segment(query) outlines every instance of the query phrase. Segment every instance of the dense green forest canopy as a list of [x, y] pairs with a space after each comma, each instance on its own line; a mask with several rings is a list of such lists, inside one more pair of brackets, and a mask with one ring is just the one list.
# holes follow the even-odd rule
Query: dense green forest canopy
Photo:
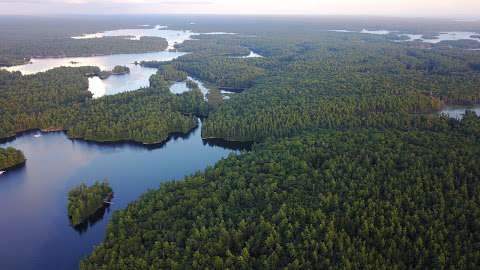
[[[175, 28], [206, 32], [221, 31], [238, 33], [234, 35], [199, 35], [175, 48], [190, 53], [169, 62], [141, 62], [143, 66], [157, 68], [158, 72], [150, 78], [150, 87], [92, 100], [86, 74], [100, 74], [97, 67], [60, 68], [30, 76], [0, 70], [0, 137], [7, 137], [27, 129], [67, 130], [69, 137], [98, 141], [129, 141], [156, 143], [166, 139], [172, 132], [187, 132], [197, 125], [195, 117], [204, 116], [202, 136], [231, 140], [260, 142], [252, 152], [233, 155], [214, 166], [181, 181], [168, 183], [146, 194], [130, 206], [114, 215], [105, 240], [81, 265], [81, 269], [373, 269], [473, 269], [479, 264], [480, 222], [479, 192], [480, 120], [474, 113], [468, 113], [461, 122], [436, 113], [446, 105], [471, 105], [480, 103], [480, 52], [468, 50], [476, 45], [465, 41], [430, 44], [418, 42], [402, 42], [399, 36], [328, 32], [332, 29], [395, 29], [401, 32], [435, 36], [440, 31], [478, 31], [478, 24], [420, 20], [414, 22], [383, 18], [377, 20], [336, 18], [258, 18], [251, 20], [235, 17], [191, 17], [188, 21], [166, 16], [165, 21]], [[49, 52], [44, 47], [56, 38], [62, 42], [73, 33], [61, 28], [48, 33], [35, 50], [20, 46], [12, 52], [17, 44], [30, 44], [21, 34], [0, 45], [0, 59], [22, 59], [33, 51]], [[201, 80], [211, 88], [206, 101], [195, 83], [188, 81], [189, 92], [177, 95], [170, 93], [169, 88], [174, 82], [187, 80], [189, 75]], [[232, 94], [229, 100], [222, 100], [220, 87], [241, 88], [244, 92]], [[117, 25], [104, 25], [105, 29], [134, 24], [138, 18], [132, 17]], [[85, 33], [87, 28], [96, 28], [90, 23], [75, 30], [75, 34]], [[252, 50], [264, 57], [245, 58]], [[0, 37], [4, 37], [5, 30], [0, 25]], [[76, 43], [67, 50], [77, 50]]]
[[74, 187], [69, 191], [68, 196], [68, 213], [71, 223], [75, 226], [79, 225], [85, 221], [97, 211], [103, 207], [105, 207], [106, 202], [110, 202], [113, 196], [113, 190], [109, 185], [107, 181], [100, 182], [96, 181], [92, 186], [88, 186], [83, 183], [79, 185]]
[[480, 262], [478, 244], [480, 240], [480, 170], [478, 159], [480, 152], [480, 118], [471, 113], [461, 122], [445, 119], [440, 132], [409, 131], [381, 131], [363, 130], [340, 132], [322, 131], [288, 139], [272, 141], [256, 147], [254, 151], [237, 156], [233, 155], [211, 168], [180, 181], [162, 185], [158, 190], [150, 191], [124, 210], [115, 213], [107, 232], [107, 239], [80, 265], [82, 269], [320, 269], [474, 269]]
[[[480, 55], [477, 51], [426, 48], [422, 45], [393, 42], [379, 36], [350, 33], [319, 32], [312, 36], [293, 33], [280, 36], [265, 35], [239, 38], [234, 35], [218, 37], [204, 36], [200, 39], [186, 42], [180, 48], [185, 47], [195, 52], [174, 60], [173, 65], [195, 77], [220, 87], [246, 88], [243, 94], [237, 95], [209, 114], [202, 131], [203, 137], [216, 137], [244, 141], [261, 141], [269, 137], [291, 136], [302, 130], [313, 130], [319, 128], [341, 129], [362, 127], [411, 129], [420, 123], [427, 127], [437, 118], [430, 113], [441, 109], [445, 104], [468, 105], [480, 103], [480, 71], [477, 67], [480, 60]], [[215, 50], [223, 52], [234, 45], [258, 52], [266, 57], [259, 58], [237, 58], [227, 55], [214, 55]], [[212, 51], [204, 50], [195, 51], [195, 44], [200, 48], [212, 46]]]
[[24, 155], [21, 151], [11, 147], [5, 148], [1, 148], [0, 146], [0, 170], [4, 170], [7, 169], [23, 164], [26, 160]]

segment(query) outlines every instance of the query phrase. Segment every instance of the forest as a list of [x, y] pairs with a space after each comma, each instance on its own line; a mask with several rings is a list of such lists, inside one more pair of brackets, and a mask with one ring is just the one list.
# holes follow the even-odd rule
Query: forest
[[98, 210], [105, 206], [106, 202], [110, 202], [113, 197], [113, 191], [109, 185], [107, 181], [100, 182], [96, 181], [92, 186], [88, 186], [83, 183], [79, 185], [74, 187], [69, 191], [68, 196], [68, 214], [72, 225], [75, 226], [79, 225], [85, 221]]
[[19, 73], [13, 73], [0, 70], [0, 137], [10, 137], [21, 131], [36, 129], [47, 131], [65, 130], [71, 138], [75, 138], [102, 142], [125, 141], [133, 141], [147, 144], [162, 143], [171, 133], [187, 133], [197, 125], [196, 117], [206, 115], [209, 107], [203, 99], [203, 95], [198, 88], [180, 95], [172, 94], [169, 89], [171, 83], [170, 78], [165, 78], [165, 72], [160, 71], [151, 78], [151, 87], [111, 96], [107, 96], [93, 100], [89, 91], [87, 75], [99, 73], [99, 69], [95, 67], [66, 68], [62, 67], [33, 75], [23, 76]]
[[87, 258], [81, 262], [80, 269], [349, 269], [475, 269], [480, 262], [480, 191], [478, 157], [480, 153], [480, 118], [472, 112], [463, 121], [445, 120], [442, 126], [446, 131], [379, 131], [364, 129], [342, 132], [327, 130], [275, 141], [270, 140], [239, 156], [233, 155], [214, 166], [183, 180], [162, 185], [159, 189], [148, 192], [125, 209], [115, 213], [107, 232], [107, 239]]
[[1, 148], [0, 146], [0, 171], [3, 171], [20, 165], [25, 163], [26, 161], [24, 154], [21, 151], [11, 147], [5, 148]]
[[109, 37], [90, 39], [73, 39], [67, 38], [55, 39], [38, 40], [30, 42], [18, 44], [18, 41], [11, 41], [5, 38], [0, 45], [0, 66], [9, 66], [23, 64], [27, 62], [32, 58], [59, 57], [84, 57], [102, 55], [107, 55], [125, 53], [144, 53], [149, 52], [162, 51], [166, 49], [168, 45], [166, 39], [155, 37], [142, 37], [139, 41], [127, 39], [124, 37]]
[[[275, 37], [266, 35], [239, 39], [232, 37], [204, 37], [194, 41], [188, 41], [183, 46], [193, 50], [195, 44], [200, 48], [212, 46], [212, 51], [204, 50], [183, 56], [173, 61], [173, 65], [195, 77], [219, 87], [245, 88], [246, 90], [211, 112], [203, 125], [202, 136], [208, 138], [221, 138], [238, 141], [262, 141], [270, 137], [292, 136], [299, 132], [324, 128], [340, 130], [356, 128], [393, 128], [406, 130], [422, 127], [428, 129], [437, 118], [433, 113], [448, 105], [470, 105], [480, 103], [480, 70], [476, 68], [480, 60], [479, 52], [448, 49], [426, 49], [417, 43], [403, 44], [388, 42], [376, 36], [322, 32], [311, 36], [307, 34], [291, 33]], [[229, 50], [222, 45], [231, 47], [240, 46], [267, 56], [262, 58], [234, 58], [229, 55], [215, 55], [213, 51], [223, 52]]]
[[[116, 212], [107, 228], [106, 238], [80, 265], [81, 270], [139, 269], [476, 269], [480, 262], [480, 117], [470, 111], [460, 121], [437, 113], [447, 105], [480, 105], [480, 54], [465, 42], [445, 42], [435, 45], [418, 42], [398, 42], [399, 37], [331, 32], [327, 29], [352, 29], [350, 20], [336, 28], [327, 20], [323, 29], [312, 21], [300, 22], [293, 18], [279, 24], [276, 18], [265, 19], [262, 24], [232, 22], [230, 18], [223, 18], [221, 23], [209, 21], [190, 26], [193, 30], [234, 32], [238, 35], [200, 35], [175, 47], [188, 54], [168, 62], [148, 61], [139, 64], [159, 70], [150, 79], [150, 86], [134, 91], [93, 99], [88, 91], [88, 75], [100, 75], [100, 70], [94, 67], [60, 68], [28, 76], [0, 70], [0, 137], [10, 137], [21, 131], [34, 129], [66, 131], [70, 138], [101, 142], [130, 141], [146, 144], [161, 143], [172, 133], [186, 133], [197, 126], [198, 117], [202, 118], [202, 137], [255, 143], [252, 151], [231, 155], [214, 166], [178, 181], [171, 181], [147, 193], [123, 210]], [[0, 52], [0, 59], [29, 57], [25, 49], [12, 47]], [[172, 83], [186, 81], [191, 91], [174, 95], [168, 90]], [[197, 84], [188, 80], [189, 76], [201, 80], [210, 88], [206, 101]], [[417, 25], [404, 22], [401, 32], [418, 33]], [[221, 88], [242, 89], [224, 100], [221, 95]], [[423, 34], [432, 36], [439, 31], [426, 22]], [[252, 50], [263, 57], [245, 58]], [[396, 25], [396, 21], [384, 21], [385, 25]], [[75, 213], [77, 222], [83, 214]]]

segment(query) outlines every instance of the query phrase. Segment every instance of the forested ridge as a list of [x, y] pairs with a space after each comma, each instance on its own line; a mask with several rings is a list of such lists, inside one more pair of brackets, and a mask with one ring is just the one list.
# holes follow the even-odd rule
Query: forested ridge
[[107, 230], [107, 238], [81, 265], [81, 269], [362, 269], [475, 269], [480, 262], [480, 192], [479, 139], [480, 118], [470, 113], [462, 122], [446, 119], [437, 132], [415, 131], [385, 131], [360, 130], [341, 132], [321, 131], [259, 145], [251, 152], [237, 156], [233, 155], [211, 168], [180, 181], [164, 184], [158, 189], [147, 193], [124, 210], [116, 212]]
[[21, 151], [11, 147], [5, 148], [1, 148], [0, 146], [0, 170], [4, 170], [7, 169], [23, 164], [26, 160], [24, 155]]

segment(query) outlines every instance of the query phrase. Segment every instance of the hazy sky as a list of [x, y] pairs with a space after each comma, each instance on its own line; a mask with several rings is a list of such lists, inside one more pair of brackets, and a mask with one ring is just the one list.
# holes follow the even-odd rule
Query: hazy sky
[[189, 13], [212, 14], [329, 14], [352, 15], [369, 15], [442, 17], [460, 17], [480, 18], [480, 0], [0, 0], [0, 14], [53, 14], [74, 13], [97, 14], [128, 13]]

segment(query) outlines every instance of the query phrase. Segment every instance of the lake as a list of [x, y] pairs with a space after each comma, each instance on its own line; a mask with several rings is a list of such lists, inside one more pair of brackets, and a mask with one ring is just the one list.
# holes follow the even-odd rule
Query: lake
[[435, 38], [424, 38], [424, 34], [413, 34], [405, 33], [397, 31], [385, 30], [371, 30], [363, 29], [360, 31], [355, 31], [343, 29], [337, 30], [329, 30], [330, 32], [349, 33], [374, 34], [372, 35], [386, 35], [393, 34], [399, 36], [404, 36], [409, 39], [401, 40], [401, 42], [414, 41], [419, 41], [427, 43], [433, 43], [431, 44], [439, 43], [443, 41], [447, 41], [470, 40], [479, 41], [480, 43], [480, 38], [476, 37], [480, 33], [472, 32], [463, 32], [459, 31], [449, 32], [440, 32], [435, 34]]
[[107, 36], [118, 36], [130, 39], [137, 40], [143, 37], [158, 37], [165, 38], [168, 43], [168, 47], [166, 51], [157, 52], [130, 54], [121, 54], [101, 56], [83, 57], [45, 58], [35, 58], [31, 59], [30, 63], [26, 64], [2, 68], [9, 71], [18, 71], [25, 75], [43, 72], [58, 67], [64, 66], [68, 67], [91, 66], [96, 66], [103, 70], [111, 70], [117, 65], [126, 66], [130, 68], [130, 73], [122, 75], [114, 75], [102, 81], [99, 77], [89, 78], [89, 91], [92, 92], [94, 98], [115, 94], [122, 92], [136, 90], [140, 88], [149, 86], [149, 79], [156, 71], [156, 69], [143, 67], [135, 64], [135, 62], [148, 61], [170, 61], [186, 54], [185, 52], [178, 52], [173, 50], [175, 44], [180, 44], [196, 35], [204, 34], [209, 35], [215, 35], [234, 34], [232, 33], [217, 32], [207, 33], [197, 33], [187, 30], [174, 30], [166, 29], [166, 27], [157, 25], [153, 28], [122, 29], [91, 34], [87, 34], [71, 38], [76, 39], [86, 39], [101, 38]]
[[[190, 90], [187, 86], [186, 81], [182, 81], [184, 82], [177, 82], [173, 83], [170, 87], [170, 91], [175, 94], [182, 94], [182, 93], [190, 91]], [[207, 99], [207, 95], [209, 91], [209, 90], [204, 84], [204, 83], [192, 77], [188, 76], [188, 79], [196, 83], [197, 83], [198, 87], [201, 91], [204, 96], [205, 101]]]
[[447, 115], [452, 118], [458, 119], [462, 119], [464, 114], [466, 110], [471, 110], [476, 112], [476, 114], [480, 116], [480, 105], [476, 105], [478, 106], [471, 106], [467, 107], [463, 106], [448, 106], [443, 109], [440, 113], [443, 113]]
[[[77, 269], [79, 260], [90, 253], [95, 245], [99, 244], [104, 238], [107, 223], [113, 211], [123, 208], [149, 189], [156, 188], [163, 182], [173, 179], [179, 179], [210, 166], [232, 153], [237, 153], [244, 145], [235, 145], [221, 141], [217, 142], [201, 140], [201, 126], [186, 136], [174, 136], [166, 144], [153, 147], [125, 143], [119, 144], [100, 144], [68, 139], [66, 135], [60, 132], [43, 134], [39, 137], [37, 132], [27, 132], [8, 142], [0, 143], [1, 147], [11, 146], [22, 150], [28, 159], [25, 166], [8, 172], [0, 176], [0, 203], [2, 210], [0, 217], [0, 231], [1, 235], [0, 248], [0, 269], [17, 269], [22, 270], [45, 269]], [[96, 221], [87, 228], [72, 228], [67, 217], [67, 195], [70, 188], [84, 181], [89, 184], [96, 180], [108, 179], [114, 191], [113, 205], [103, 214], [99, 213]]]

